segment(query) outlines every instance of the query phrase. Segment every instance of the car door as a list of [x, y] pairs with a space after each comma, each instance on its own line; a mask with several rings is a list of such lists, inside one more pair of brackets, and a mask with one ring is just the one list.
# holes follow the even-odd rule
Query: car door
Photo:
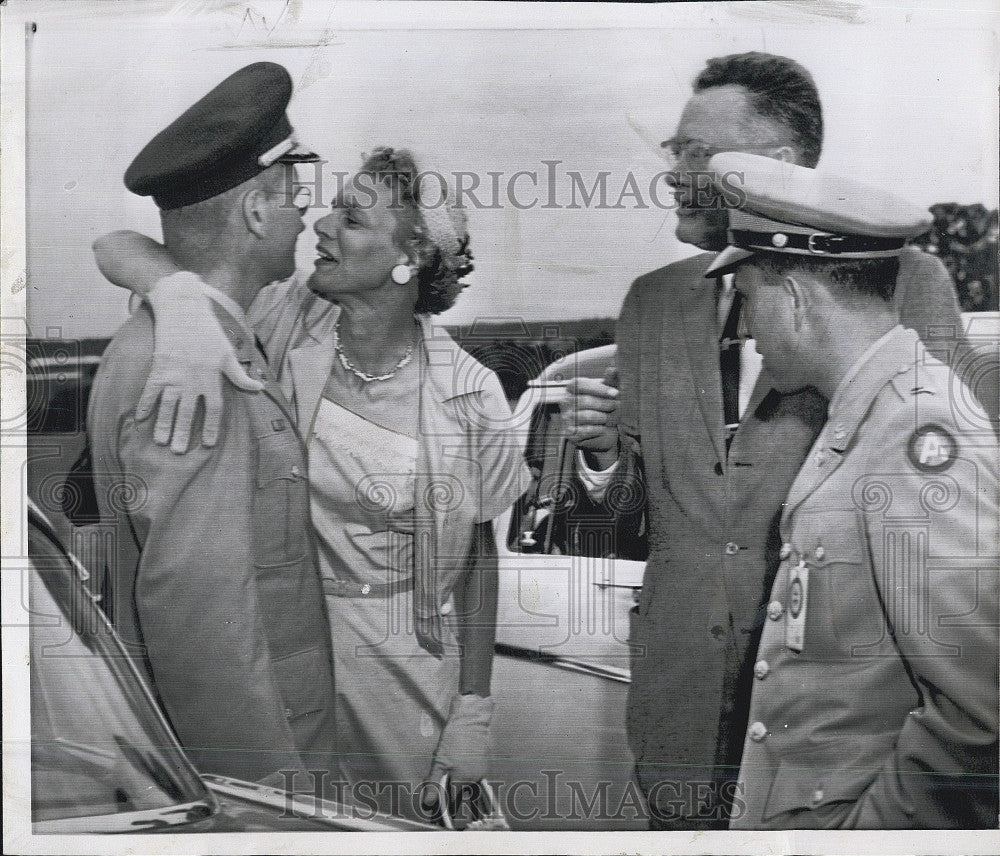
[[524, 428], [521, 439], [528, 465], [537, 478], [531, 489], [504, 516], [497, 526], [500, 575], [500, 594], [497, 642], [505, 650], [529, 652], [576, 668], [628, 679], [628, 612], [641, 585], [646, 548], [642, 521], [638, 520], [630, 531], [623, 531], [604, 504], [592, 501], [575, 475], [577, 449], [567, 437], [558, 403], [567, 380], [575, 376], [600, 378], [616, 358], [614, 345], [573, 353], [550, 366], [529, 384], [514, 410]]

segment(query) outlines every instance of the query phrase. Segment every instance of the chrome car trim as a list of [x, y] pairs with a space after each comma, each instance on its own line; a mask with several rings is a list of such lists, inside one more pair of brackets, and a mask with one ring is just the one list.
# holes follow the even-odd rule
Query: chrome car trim
[[202, 779], [211, 790], [218, 794], [281, 810], [283, 814], [330, 825], [342, 831], [378, 832], [392, 831], [440, 831], [440, 827], [392, 815], [376, 813], [370, 818], [353, 816], [357, 807], [308, 794], [289, 792], [281, 789], [212, 774], [203, 774]]
[[608, 680], [626, 684], [630, 684], [630, 672], [628, 668], [601, 665], [543, 652], [537, 650], [518, 647], [498, 642], [495, 646], [495, 654], [513, 659], [532, 662], [578, 673], [582, 673]]
[[[62, 555], [73, 568], [81, 582], [86, 583], [90, 581], [91, 576], [88, 570], [70, 551], [66, 549], [51, 522], [30, 497], [26, 497], [28, 503], [29, 517], [43, 535], [58, 548]], [[86, 584], [85, 590], [90, 600], [99, 606], [102, 596], [94, 594]], [[107, 625], [107, 620], [102, 611], [102, 617]]]
[[641, 591], [643, 585], [624, 584], [601, 581], [599, 582], [593, 582], [592, 585], [601, 589], [627, 589], [634, 592]]
[[[69, 364], [69, 358], [63, 358], [44, 356], [38, 356], [28, 359], [28, 369], [34, 372], [45, 369], [57, 369], [65, 372]], [[98, 366], [101, 361], [101, 355], [78, 355], [73, 362], [76, 366]]]
[[151, 810], [99, 815], [86, 815], [36, 822], [32, 823], [32, 834], [116, 833], [154, 831], [164, 828], [186, 825], [209, 818], [217, 813], [218, 807], [211, 790], [207, 790], [207, 799]]

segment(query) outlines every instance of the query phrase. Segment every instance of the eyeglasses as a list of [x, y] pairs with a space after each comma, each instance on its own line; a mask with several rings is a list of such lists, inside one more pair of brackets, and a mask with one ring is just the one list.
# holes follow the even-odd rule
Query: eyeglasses
[[273, 190], [268, 194], [280, 200], [279, 207], [284, 208], [293, 207], [297, 209], [300, 215], [304, 215], [311, 206], [312, 200], [312, 192], [310, 187], [305, 185], [297, 185], [290, 189]]
[[312, 192], [310, 187], [305, 185], [299, 185], [294, 190], [291, 201], [294, 206], [303, 214], [308, 210], [312, 202]]
[[683, 161], [697, 168], [703, 168], [707, 166], [712, 156], [724, 151], [738, 151], [748, 153], [762, 153], [779, 148], [781, 144], [776, 143], [760, 146], [721, 147], [711, 145], [697, 138], [689, 138], [682, 140], [671, 138], [660, 143], [666, 157], [672, 168], [679, 166]]

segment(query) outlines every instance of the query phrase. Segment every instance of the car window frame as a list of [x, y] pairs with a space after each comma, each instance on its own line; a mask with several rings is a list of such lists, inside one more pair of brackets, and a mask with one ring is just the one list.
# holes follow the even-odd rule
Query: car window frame
[[[200, 792], [192, 799], [153, 809], [40, 820], [31, 822], [33, 834], [44, 834], [145, 832], [180, 827], [211, 817], [219, 811], [219, 805], [213, 793], [182, 749], [137, 665], [128, 654], [113, 627], [98, 605], [97, 598], [86, 585], [90, 577], [89, 572], [65, 547], [49, 522], [29, 499], [28, 523], [66, 564], [67, 586], [71, 591], [67, 603], [60, 603], [61, 599], [42, 578], [41, 582], [52, 595], [60, 609], [67, 614], [74, 633], [78, 633], [77, 627], [100, 627], [100, 632], [116, 655], [106, 661], [116, 681], [129, 682], [129, 695], [145, 704], [145, 714], [154, 729], [162, 733], [161, 750], [178, 764], [177, 776], [185, 788]], [[31, 573], [42, 574], [33, 566]], [[92, 614], [75, 614], [81, 610]]]

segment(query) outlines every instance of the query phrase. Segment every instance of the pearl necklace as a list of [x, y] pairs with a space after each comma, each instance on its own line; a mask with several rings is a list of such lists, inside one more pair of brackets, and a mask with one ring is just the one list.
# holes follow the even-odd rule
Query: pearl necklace
[[411, 361], [415, 349], [412, 340], [403, 356], [392, 370], [385, 374], [379, 375], [372, 375], [358, 369], [348, 359], [341, 346], [339, 335], [339, 327], [340, 319], [339, 315], [333, 329], [333, 342], [335, 351], [344, 369], [350, 372], [366, 383], [386, 381], [392, 378]]

